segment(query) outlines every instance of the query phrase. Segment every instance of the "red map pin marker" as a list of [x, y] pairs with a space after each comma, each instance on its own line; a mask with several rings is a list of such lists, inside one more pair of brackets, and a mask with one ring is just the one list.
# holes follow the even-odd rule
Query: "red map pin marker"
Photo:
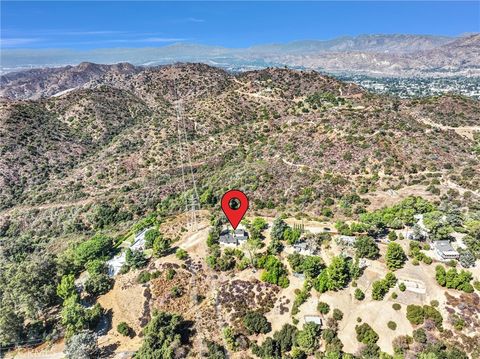
[[[235, 230], [244, 216], [249, 207], [249, 203], [248, 199], [244, 193], [238, 190], [230, 190], [224, 194], [221, 201], [221, 205], [222, 209], [233, 228]], [[237, 200], [239, 205], [233, 208], [231, 207], [233, 200]]]

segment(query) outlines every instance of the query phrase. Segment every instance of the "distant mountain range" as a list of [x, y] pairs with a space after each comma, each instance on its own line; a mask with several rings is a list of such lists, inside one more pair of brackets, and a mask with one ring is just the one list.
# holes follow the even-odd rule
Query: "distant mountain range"
[[41, 67], [54, 67], [79, 64], [84, 61], [109, 64], [123, 62], [144, 66], [158, 65], [176, 62], [202, 62], [231, 70], [239, 71], [272, 66], [285, 66], [312, 69], [332, 73], [364, 74], [374, 76], [419, 76], [424, 77], [467, 76], [480, 76], [480, 34], [469, 34], [458, 37], [435, 36], [425, 35], [364, 35], [353, 37], [347, 36], [325, 41], [317, 40], [297, 41], [284, 44], [259, 45], [248, 48], [236, 49], [188, 43], [179, 43], [157, 48], [135, 48], [100, 49], [84, 51], [58, 49], [3, 49], [1, 56], [2, 63], [1, 68], [2, 73]]

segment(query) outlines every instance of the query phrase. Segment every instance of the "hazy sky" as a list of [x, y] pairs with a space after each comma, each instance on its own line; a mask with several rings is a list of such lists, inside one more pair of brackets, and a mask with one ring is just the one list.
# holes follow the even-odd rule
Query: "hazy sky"
[[330, 39], [338, 36], [379, 33], [395, 33], [457, 35], [467, 32], [480, 32], [480, 2], [392, 2], [199, 2], [66, 2], [15, 2], [1, 1], [1, 43], [3, 48], [63, 48], [80, 49], [159, 46], [182, 41], [231, 47], [245, 47], [257, 44], [274, 43], [308, 39]]

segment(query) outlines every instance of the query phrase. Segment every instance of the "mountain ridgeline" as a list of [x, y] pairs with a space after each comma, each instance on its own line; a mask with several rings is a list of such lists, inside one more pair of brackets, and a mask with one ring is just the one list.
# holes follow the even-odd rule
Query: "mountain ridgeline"
[[359, 74], [377, 76], [423, 77], [479, 76], [480, 62], [480, 34], [468, 34], [458, 37], [400, 34], [376, 34], [372, 35], [345, 36], [328, 40], [307, 40], [276, 44], [262, 44], [246, 48], [229, 48], [189, 43], [178, 43], [161, 47], [114, 49], [99, 49], [83, 51], [56, 49], [3, 49], [1, 56], [2, 64], [0, 70], [2, 74], [34, 67], [61, 66], [88, 61], [102, 63], [112, 63], [127, 62], [137, 65], [147, 66], [166, 64], [176, 62], [202, 62], [232, 70], [256, 69], [271, 66], [283, 66], [298, 67], [331, 73]]

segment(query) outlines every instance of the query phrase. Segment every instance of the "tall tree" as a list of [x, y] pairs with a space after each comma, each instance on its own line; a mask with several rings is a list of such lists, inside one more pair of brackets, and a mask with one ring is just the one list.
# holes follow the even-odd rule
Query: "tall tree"
[[65, 354], [67, 359], [93, 359], [99, 357], [100, 352], [97, 341], [97, 335], [93, 332], [88, 330], [79, 333], [75, 335], [68, 339], [66, 345]]
[[407, 258], [401, 246], [394, 242], [392, 242], [388, 244], [388, 245], [385, 257], [386, 257], [386, 264], [389, 269], [393, 271], [402, 267], [405, 262]]
[[340, 289], [344, 287], [348, 284], [349, 278], [349, 270], [348, 263], [343, 256], [337, 256], [332, 259], [332, 261], [328, 267], [327, 270], [329, 281], [329, 290], [336, 290]]
[[361, 237], [357, 238], [354, 245], [356, 249], [356, 253], [358, 257], [363, 258], [373, 259], [377, 258], [379, 253], [379, 249], [374, 239], [368, 236], [359, 236]]
[[287, 228], [289, 228], [285, 221], [284, 222], [281, 218], [277, 218], [273, 223], [271, 234], [272, 239], [280, 241], [284, 239], [284, 233]]

